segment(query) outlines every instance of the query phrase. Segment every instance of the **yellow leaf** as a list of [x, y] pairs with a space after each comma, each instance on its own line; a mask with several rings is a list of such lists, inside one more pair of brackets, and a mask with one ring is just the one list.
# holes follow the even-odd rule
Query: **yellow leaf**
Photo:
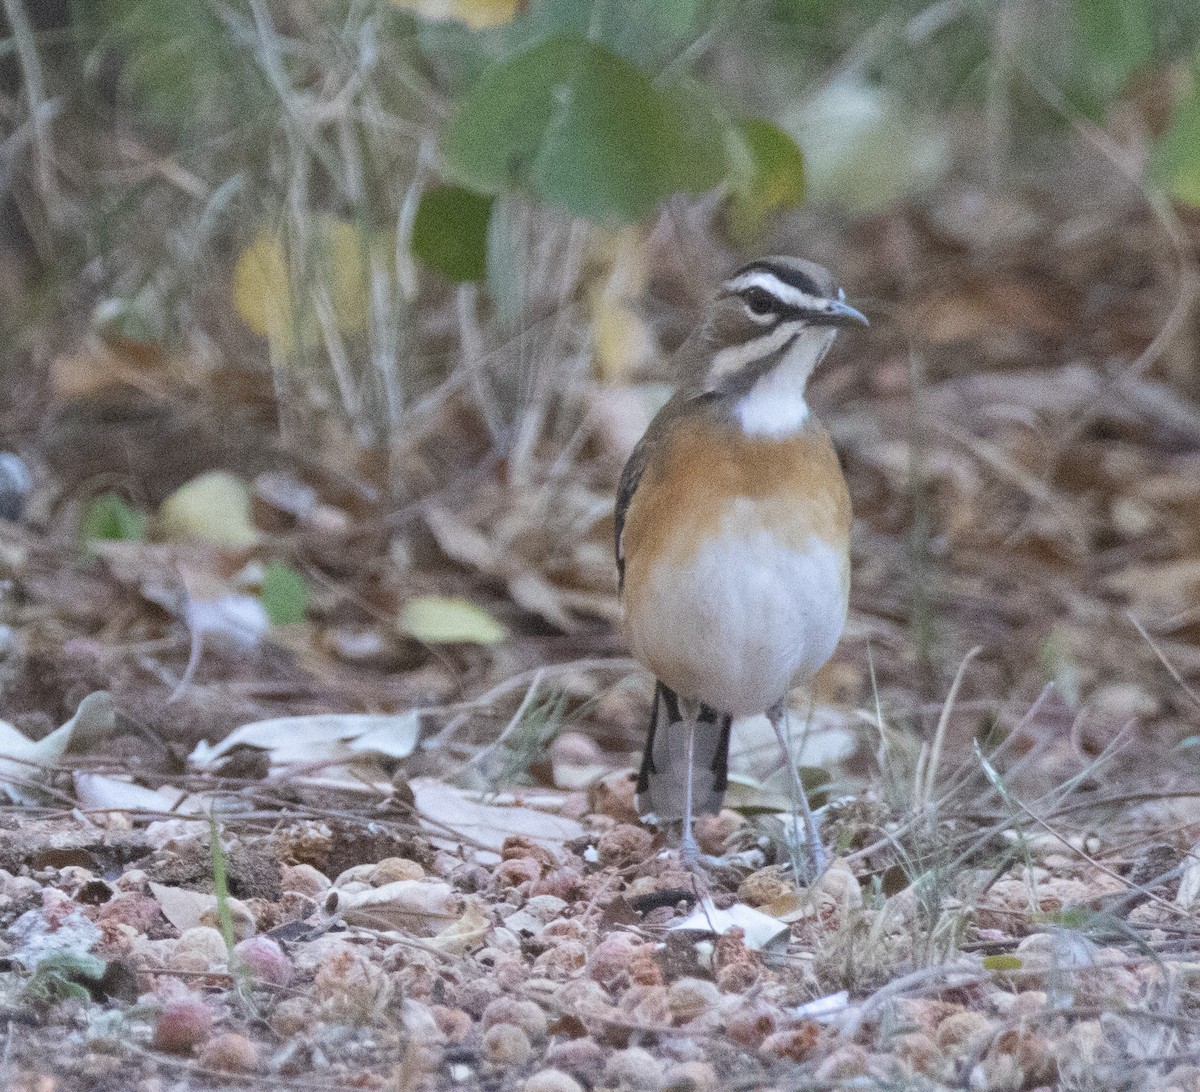
[[238, 314], [252, 331], [273, 341], [280, 350], [286, 353], [292, 348], [294, 334], [294, 312], [287, 261], [282, 244], [276, 236], [261, 234], [239, 255], [233, 274], [233, 302]]
[[403, 631], [417, 640], [427, 644], [464, 643], [487, 645], [499, 643], [508, 635], [506, 629], [484, 610], [462, 598], [427, 595], [410, 600], [403, 609], [399, 624]]
[[509, 22], [516, 16], [518, 9], [518, 0], [452, 0], [451, 6], [456, 17], [473, 29], [499, 25]]
[[592, 240], [591, 257], [602, 266], [603, 272], [589, 295], [595, 350], [595, 362], [597, 375], [608, 383], [626, 383], [631, 373], [648, 363], [655, 356], [657, 345], [652, 332], [635, 302], [645, 290], [649, 275], [644, 230], [635, 225], [615, 232], [597, 230]]
[[605, 292], [592, 302], [592, 316], [596, 372], [601, 379], [609, 383], [623, 383], [628, 381], [631, 373], [653, 358], [655, 347], [654, 339], [644, 319], [635, 309], [622, 299], [613, 298]]
[[165, 538], [174, 541], [200, 538], [222, 546], [237, 548], [249, 547], [258, 541], [259, 533], [252, 524], [250, 491], [242, 480], [226, 472], [212, 471], [199, 476], [186, 483], [163, 501], [159, 511], [160, 526]]
[[508, 23], [517, 15], [520, 0], [390, 0], [394, 5], [411, 11], [429, 20], [459, 20], [474, 30]]
[[327, 282], [337, 327], [344, 333], [353, 333], [361, 330], [366, 326], [370, 296], [370, 271], [367, 238], [357, 226], [335, 218], [328, 218], [323, 225], [323, 251], [320, 271]]

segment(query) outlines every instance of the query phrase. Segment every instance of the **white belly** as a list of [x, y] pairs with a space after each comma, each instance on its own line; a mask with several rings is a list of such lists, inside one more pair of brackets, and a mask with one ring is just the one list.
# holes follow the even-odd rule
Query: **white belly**
[[741, 532], [733, 512], [721, 536], [696, 551], [686, 569], [660, 564], [651, 569], [636, 612], [627, 612], [626, 626], [634, 653], [683, 698], [699, 699], [716, 710], [739, 716], [760, 713], [785, 696], [792, 686], [807, 682], [831, 656], [842, 634], [847, 610], [848, 556], [814, 536], [803, 549], [791, 548], [750, 520], [748, 529]]

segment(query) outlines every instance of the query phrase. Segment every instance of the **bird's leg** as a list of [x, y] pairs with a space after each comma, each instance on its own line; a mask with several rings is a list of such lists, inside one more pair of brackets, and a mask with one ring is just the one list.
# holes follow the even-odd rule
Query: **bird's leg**
[[686, 774], [683, 823], [680, 847], [680, 856], [685, 867], [698, 875], [704, 876], [700, 865], [700, 848], [693, 834], [693, 789], [695, 772], [694, 765], [694, 749], [697, 724], [695, 718], [688, 718], [686, 730]]
[[810, 883], [825, 871], [828, 861], [803, 784], [791, 755], [787, 739], [783, 727], [786, 711], [785, 703], [781, 701], [766, 712], [774, 731], [786, 766], [791, 776], [792, 786], [796, 806], [803, 821], [805, 838], [806, 864], [804, 879]]

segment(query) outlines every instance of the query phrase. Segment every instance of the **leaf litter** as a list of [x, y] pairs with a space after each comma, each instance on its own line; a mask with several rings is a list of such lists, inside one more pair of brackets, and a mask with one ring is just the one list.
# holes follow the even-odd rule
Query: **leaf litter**
[[[1174, 344], [1148, 364], [1140, 357], [1167, 319], [1161, 241], [1137, 206], [1090, 226], [1042, 195], [1002, 202], [976, 194], [927, 209], [896, 208], [835, 237], [800, 212], [805, 247], [874, 301], [872, 336], [833, 356], [814, 382], [813, 403], [836, 437], [855, 501], [854, 597], [844, 645], [792, 715], [793, 752], [808, 774], [833, 866], [810, 888], [795, 884], [789, 788], [761, 723], [737, 726], [730, 809], [698, 824], [708, 883], [683, 870], [663, 833], [637, 823], [632, 780], [651, 691], [616, 639], [609, 500], [621, 462], [666, 379], [655, 365], [695, 314], [694, 273], [654, 236], [626, 233], [608, 247], [639, 268], [632, 281], [600, 267], [588, 306], [605, 331], [602, 376], [563, 386], [504, 465], [487, 459], [488, 427], [469, 399], [447, 395], [405, 461], [425, 473], [408, 509], [389, 509], [366, 468], [341, 476], [278, 457], [259, 476], [214, 463], [156, 479], [152, 448], [134, 436], [124, 454], [148, 481], [151, 542], [101, 541], [80, 561], [68, 499], [105, 454], [35, 466], [30, 521], [0, 525], [0, 554], [16, 596], [2, 599], [0, 780], [11, 805], [0, 814], [0, 992], [17, 1023], [2, 1061], [9, 1088], [685, 1089], [902, 1086], [996, 1088], [1195, 1084], [1199, 784], [1195, 770], [1200, 654], [1200, 453], [1194, 362]], [[239, 637], [219, 605], [258, 599], [265, 565], [280, 560], [301, 580], [305, 609]], [[105, 345], [106, 372], [172, 405], [173, 377]], [[84, 344], [57, 359], [64, 392], [90, 385]], [[331, 429], [326, 465], [356, 466]], [[644, 323], [639, 309], [650, 285], [661, 314]], [[1107, 263], [1118, 230], [1125, 271]], [[1042, 229], [1056, 246], [1027, 250]]]

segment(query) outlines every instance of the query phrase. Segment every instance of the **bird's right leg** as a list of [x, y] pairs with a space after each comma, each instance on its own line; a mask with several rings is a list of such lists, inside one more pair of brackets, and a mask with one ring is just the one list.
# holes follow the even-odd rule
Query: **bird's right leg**
[[766, 714], [775, 733], [784, 762], [790, 774], [795, 801], [804, 826], [805, 850], [806, 859], [803, 877], [797, 877], [810, 884], [825, 871], [828, 861], [807, 796], [804, 786], [792, 757], [783, 725], [787, 714], [785, 702], [781, 701], [768, 710]]

